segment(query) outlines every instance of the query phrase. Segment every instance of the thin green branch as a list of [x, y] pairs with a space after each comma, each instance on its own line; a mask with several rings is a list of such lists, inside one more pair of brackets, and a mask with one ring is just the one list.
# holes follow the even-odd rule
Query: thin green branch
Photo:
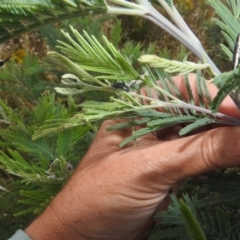
[[[69, 19], [77, 17], [85, 16], [95, 14], [101, 14], [106, 12], [106, 9], [104, 8], [100, 9], [91, 9], [83, 11], [75, 11], [70, 15], [67, 13], [62, 14], [58, 15], [55, 18], [51, 17], [47, 19], [45, 19], [36, 23], [31, 23], [26, 26], [26, 28], [22, 28], [15, 30], [10, 31], [8, 35], [4, 35], [0, 34], [0, 43], [2, 43], [9, 40], [14, 37], [20, 36], [20, 35], [46, 25], [52, 24], [60, 21]], [[19, 28], [19, 23], [15, 26]], [[6, 25], [3, 26], [6, 27]]]
[[[184, 29], [184, 33], [181, 29], [179, 29], [174, 25], [167, 19], [162, 15], [146, 0], [142, 0], [137, 2], [140, 4], [136, 6], [139, 10], [139, 5], [144, 6], [144, 11], [139, 11], [138, 15], [150, 20], [160, 27], [162, 28], [169, 33], [188, 48], [199, 57], [199, 59], [203, 61], [203, 62], [207, 62], [211, 66], [212, 72], [216, 75], [220, 74], [219, 70], [204, 50], [200, 42], [196, 37], [190, 38], [189, 36], [193, 35], [196, 36], [192, 33], [190, 33], [190, 29], [185, 27], [183, 27]], [[115, 8], [113, 13], [113, 10], [111, 6], [108, 6], [108, 13], [110, 14], [114, 13], [115, 14], [117, 13]], [[117, 0], [117, 3], [122, 6], [125, 6], [126, 2], [125, 0]], [[176, 15], [175, 17], [175, 21], [178, 21], [183, 22], [182, 18], [181, 17]], [[127, 15], [129, 13], [127, 12], [124, 13], [125, 9], [120, 10], [122, 8], [120, 8], [118, 14], [122, 14], [123, 13]], [[115, 2], [115, 0], [110, 0], [111, 2]], [[164, 4], [163, 7], [167, 7]], [[187, 35], [185, 32], [188, 32]]]
[[[162, 101], [158, 99], [153, 98], [146, 96], [140, 95], [136, 93], [132, 92], [128, 93], [137, 98], [146, 100], [150, 102], [150, 105], [148, 106], [142, 105], [140, 108], [141, 109], [146, 109], [153, 108], [151, 109], [162, 107], [179, 108], [192, 110], [197, 112], [209, 115], [215, 118], [220, 118], [225, 119], [225, 120], [230, 122], [231, 124], [236, 126], [240, 125], [240, 120], [218, 112], [217, 113], [213, 113], [211, 110], [207, 109], [184, 102], [176, 98], [170, 94], [167, 95], [172, 98], [173, 97], [176, 102], [168, 102]], [[154, 88], [160, 90], [161, 92], [165, 94], [166, 93], [164, 90], [157, 86], [157, 88]], [[139, 108], [135, 107], [135, 110]]]

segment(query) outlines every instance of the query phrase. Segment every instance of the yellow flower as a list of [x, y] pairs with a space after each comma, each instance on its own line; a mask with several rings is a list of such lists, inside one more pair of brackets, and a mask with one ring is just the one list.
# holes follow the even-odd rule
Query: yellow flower
[[24, 63], [23, 62], [23, 60], [26, 55], [26, 51], [22, 48], [21, 48], [17, 50], [11, 55], [11, 60], [12, 60], [20, 64]]

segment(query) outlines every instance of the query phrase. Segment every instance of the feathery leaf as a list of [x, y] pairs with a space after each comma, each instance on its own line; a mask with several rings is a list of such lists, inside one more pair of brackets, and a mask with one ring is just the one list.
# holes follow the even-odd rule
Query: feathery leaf
[[[62, 32], [66, 39], [70, 43], [63, 42], [59, 42], [59, 47], [64, 54], [68, 56], [69, 59], [80, 65], [83, 70], [103, 74], [101, 73], [108, 74], [103, 78], [112, 79], [126, 79], [130, 80], [138, 78], [138, 73], [134, 70], [130, 64], [108, 40], [104, 36], [103, 38], [105, 45], [109, 50], [109, 53], [102, 45], [94, 36], [90, 36], [84, 31], [84, 37], [79, 34], [76, 30], [71, 27], [71, 30], [77, 40], [76, 42], [68, 33]], [[101, 75], [97, 76], [101, 78]]]
[[52, 0], [1, 0], [0, 11], [1, 18], [0, 19], [0, 42], [3, 42], [11, 38], [21, 34], [32, 30], [38, 27], [52, 23], [58, 22], [63, 20], [81, 16], [88, 15], [94, 13], [103, 13], [107, 11], [107, 9], [104, 1], [100, 0], [95, 0], [91, 1], [87, 0], [60, 0], [58, 1]]
[[231, 94], [236, 95], [233, 99], [238, 106], [239, 104], [239, 89], [240, 81], [239, 83], [240, 73], [240, 68], [237, 68], [232, 71], [224, 73], [214, 78], [213, 81], [219, 88], [219, 90], [216, 96], [213, 100], [211, 105], [211, 109], [214, 113], [215, 112], [218, 110], [220, 105], [224, 99], [228, 94]]
[[139, 138], [140, 137], [155, 131], [159, 128], [157, 127], [145, 127], [147, 128], [143, 128], [138, 130], [134, 132], [133, 133], [130, 137], [128, 137], [122, 141], [119, 145], [121, 146], [119, 147], [123, 147], [129, 143]]
[[206, 118], [200, 118], [198, 119], [194, 122], [188, 125], [180, 130], [179, 135], [181, 136], [185, 135], [194, 130], [198, 128], [214, 122], [214, 120], [208, 117], [204, 117]]
[[192, 122], [196, 120], [196, 117], [192, 116], [173, 116], [175, 117], [161, 119], [153, 120], [148, 122], [147, 125], [149, 127], [157, 127], [157, 125], [159, 129], [171, 126], [176, 125], [181, 123]]
[[113, 131], [114, 130], [118, 130], [132, 127], [140, 125], [145, 124], [151, 119], [149, 118], [143, 118], [139, 120], [133, 120], [129, 122], [124, 122], [116, 124], [113, 125], [107, 128], [107, 130]]
[[169, 73], [174, 74], [178, 73], [183, 75], [188, 73], [196, 71], [198, 69], [206, 69], [210, 67], [211, 66], [207, 63], [201, 64], [198, 63], [198, 64], [192, 62], [186, 61], [181, 62], [173, 60], [170, 60], [159, 57], [155, 55], [142, 55], [138, 60], [143, 63], [145, 63], [154, 68], [161, 68], [165, 71]]

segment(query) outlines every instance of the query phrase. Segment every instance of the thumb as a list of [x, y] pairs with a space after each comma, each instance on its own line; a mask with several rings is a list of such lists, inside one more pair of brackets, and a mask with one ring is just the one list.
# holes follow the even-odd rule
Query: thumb
[[[158, 165], [159, 169], [167, 169], [166, 173], [172, 180], [177, 182], [185, 179], [188, 177], [201, 174], [201, 173], [216, 170], [232, 167], [240, 166], [240, 127], [221, 127], [184, 138], [166, 142], [161, 145], [164, 148], [157, 148], [161, 153], [154, 153], [162, 157], [158, 159]], [[162, 159], [163, 155], [165, 155], [165, 160]], [[164, 154], [160, 149], [164, 150]]]

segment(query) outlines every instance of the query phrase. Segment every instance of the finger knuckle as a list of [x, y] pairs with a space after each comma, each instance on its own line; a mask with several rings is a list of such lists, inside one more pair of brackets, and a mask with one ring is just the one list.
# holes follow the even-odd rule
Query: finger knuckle
[[[216, 131], [209, 131], [202, 139], [201, 153], [202, 159], [204, 163], [210, 171], [211, 170], [218, 170], [223, 168], [227, 166], [227, 162], [229, 157], [229, 151], [231, 151], [231, 149], [227, 149], [228, 147], [223, 143], [227, 142], [222, 140], [224, 140], [221, 135], [217, 134], [216, 135]], [[235, 155], [236, 153], [239, 157], [240, 155], [240, 151], [235, 149]]]

